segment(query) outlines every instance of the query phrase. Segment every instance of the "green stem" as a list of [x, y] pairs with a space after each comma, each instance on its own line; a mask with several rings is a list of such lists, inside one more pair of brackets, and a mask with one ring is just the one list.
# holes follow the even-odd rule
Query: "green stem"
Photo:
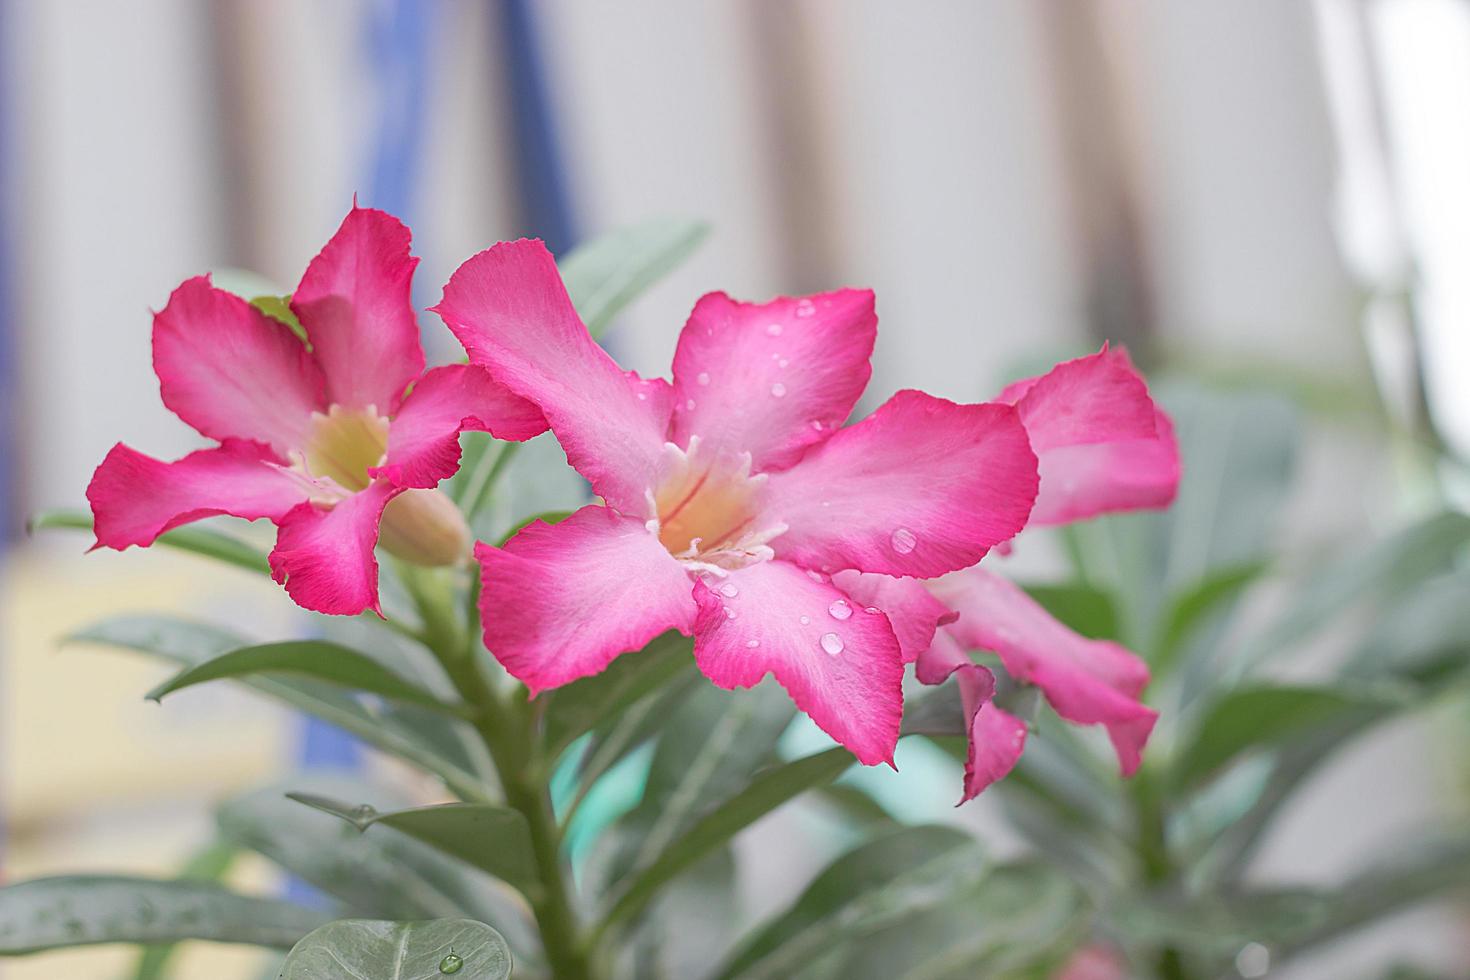
[[[1153, 885], [1163, 885], [1176, 875], [1176, 868], [1168, 847], [1165, 804], [1155, 774], [1146, 766], [1135, 775], [1134, 794], [1138, 832], [1136, 847], [1145, 880]], [[1180, 950], [1172, 946], [1165, 946], [1158, 951], [1154, 969], [1161, 980], [1191, 980]]]
[[452, 611], [452, 607], [409, 568], [404, 578], [415, 581], [408, 587], [425, 622], [425, 635], [434, 639], [430, 646], [463, 700], [475, 709], [475, 728], [491, 756], [502, 783], [506, 804], [520, 813], [527, 823], [541, 887], [528, 897], [555, 980], [596, 980], [600, 972], [596, 970], [573, 902], [568, 873], [560, 854], [561, 834], [552, 807], [549, 788], [550, 767], [542, 756], [536, 734], [536, 716], [521, 689], [507, 697], [496, 691], [481, 671], [477, 656], [479, 639], [472, 623], [462, 629]]

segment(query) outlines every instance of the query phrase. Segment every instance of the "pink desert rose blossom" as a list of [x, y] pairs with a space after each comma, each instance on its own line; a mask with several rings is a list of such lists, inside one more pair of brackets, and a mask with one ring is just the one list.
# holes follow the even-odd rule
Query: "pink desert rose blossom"
[[[1158, 714], [1139, 700], [1150, 675], [1143, 659], [1116, 643], [1082, 637], [1058, 621], [1020, 588], [987, 568], [968, 568], [928, 583], [925, 597], [910, 597], [910, 607], [931, 598], [940, 604], [917, 621], [929, 627], [933, 641], [917, 655], [916, 672], [920, 682], [936, 685], [955, 673], [969, 724], [970, 745], [962, 803], [1011, 771], [1024, 750], [1026, 723], [993, 704], [994, 678], [988, 669], [969, 660], [969, 649], [993, 650], [1013, 679], [1037, 686], [1060, 717], [1079, 724], [1101, 724], [1107, 729], [1125, 776], [1135, 771]], [[1124, 351], [1105, 348], [1100, 353], [1058, 365], [1049, 374], [1007, 386], [998, 400], [1017, 407], [1039, 461], [1040, 487], [1030, 524], [1060, 524], [1118, 511], [1169, 506], [1174, 498], [1180, 476], [1179, 452], [1171, 421], [1155, 403]], [[886, 588], [922, 589], [898, 581]]]
[[410, 255], [410, 230], [388, 214], [354, 206], [334, 236], [309, 265], [289, 304], [308, 336], [304, 343], [285, 325], [200, 276], [184, 281], [153, 320], [153, 355], [165, 406], [217, 445], [165, 463], [119, 443], [107, 454], [88, 487], [98, 547], [147, 546], [169, 528], [218, 514], [273, 521], [279, 530], [269, 561], [274, 577], [300, 606], [325, 613], [351, 615], [378, 608], [376, 544], [420, 564], [449, 564], [467, 558], [470, 534], [453, 503], [433, 487], [459, 469], [461, 430], [489, 431], [501, 439], [525, 439], [546, 429], [540, 410], [505, 390], [481, 366], [453, 365], [427, 370], [409, 290], [417, 259]]
[[715, 292], [698, 301], [678, 341], [671, 383], [622, 371], [592, 339], [572, 307], [550, 254], [537, 240], [499, 244], [467, 261], [452, 277], [436, 310], [478, 363], [513, 392], [538, 406], [572, 462], [602, 499], [555, 525], [533, 523], [500, 548], [477, 544], [483, 575], [481, 603], [487, 648], [535, 693], [599, 672], [618, 656], [670, 629], [693, 635], [697, 666], [720, 688], [750, 687], [772, 673], [807, 715], [865, 764], [890, 763], [899, 731], [906, 624], [881, 599], [860, 600], [843, 585], [849, 570], [915, 580], [967, 568], [1024, 526], [1037, 491], [1036, 461], [1016, 407], [1002, 404], [959, 405], [915, 391], [901, 391], [862, 421], [843, 425], [869, 380], [876, 325], [872, 292], [851, 290], [749, 305]]

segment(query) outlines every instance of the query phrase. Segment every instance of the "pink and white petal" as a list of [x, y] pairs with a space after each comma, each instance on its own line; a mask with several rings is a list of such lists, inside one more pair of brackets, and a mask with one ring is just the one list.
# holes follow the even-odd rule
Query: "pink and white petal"
[[982, 568], [971, 568], [930, 584], [939, 598], [961, 615], [946, 630], [968, 648], [992, 649], [1015, 680], [1037, 685], [1060, 716], [1079, 724], [1103, 724], [1107, 729], [1126, 776], [1135, 771], [1158, 714], [1139, 700], [1149, 678], [1147, 666], [1139, 657], [1116, 643], [1085, 638], [1063, 625], [1020, 588]]
[[900, 391], [865, 420], [842, 429], [809, 451], [791, 470], [770, 474], [760, 497], [760, 526], [783, 524], [789, 529], [771, 543], [778, 557], [825, 571], [852, 569], [898, 576], [933, 577], [971, 565], [1024, 527], [1037, 491], [1036, 460], [1014, 407], [996, 404], [960, 405], [916, 391]]
[[404, 487], [429, 488], [458, 471], [461, 457], [460, 434], [467, 430], [491, 432], [498, 439], [522, 442], [546, 430], [545, 418], [537, 407], [494, 381], [487, 370], [475, 365], [448, 365], [429, 370], [415, 385], [390, 423], [385, 463], [369, 472]]
[[966, 802], [1009, 773], [1023, 753], [1027, 730], [1024, 722], [999, 708], [992, 701], [995, 690], [995, 677], [989, 669], [973, 662], [964, 647], [945, 630], [934, 636], [934, 643], [919, 656], [916, 667], [917, 678], [924, 684], [936, 685], [944, 682], [951, 674], [955, 675], [965, 715], [968, 746], [961, 803]]
[[1035, 525], [1058, 525], [1114, 512], [1168, 507], [1175, 499], [1182, 470], [1179, 449], [1171, 420], [1162, 410], [1156, 410], [1156, 437], [1057, 448], [1041, 455], [1039, 469], [1042, 481], [1030, 522]]
[[1038, 457], [1060, 447], [1154, 437], [1154, 405], [1144, 381], [1123, 349], [1110, 349], [1106, 344], [1100, 352], [1055, 365], [1046, 375], [1008, 385], [997, 401], [1016, 405]]
[[410, 230], [397, 219], [382, 211], [354, 206], [333, 236], [309, 265], [291, 299], [291, 307], [307, 332], [315, 356], [325, 375], [330, 402], [357, 409], [373, 405], [382, 416], [396, 412], [406, 386], [424, 372], [425, 363], [418, 324], [411, 302], [411, 281], [418, 259], [410, 255]]
[[667, 385], [623, 372], [590, 336], [571, 303], [550, 253], [539, 239], [497, 244], [462, 263], [445, 287], [443, 300], [434, 308], [465, 347], [472, 362], [486, 366], [498, 382], [540, 407], [572, 464], [604, 499], [618, 510], [647, 516], [646, 495], [653, 487], [667, 434], [671, 404]]
[[752, 687], [771, 673], [805, 714], [867, 766], [892, 762], [902, 716], [902, 660], [898, 642], [886, 617], [857, 605], [824, 577], [781, 561], [768, 561], [730, 572], [726, 577], [695, 582], [694, 595], [700, 610], [695, 626], [695, 655], [699, 668], [720, 688]]
[[689, 634], [696, 612], [688, 575], [641, 521], [622, 516], [610, 508], [591, 504], [553, 526], [538, 521], [521, 530], [503, 548], [477, 543], [475, 552], [482, 574], [481, 610], [485, 644], [507, 670], [536, 693], [603, 671], [619, 654], [639, 649], [667, 629]]
[[325, 409], [323, 377], [306, 348], [288, 328], [260, 312], [242, 298], [211, 286], [208, 275], [191, 278], [175, 289], [164, 309], [154, 316], [152, 339], [153, 361], [165, 406], [202, 434], [215, 440], [242, 439], [266, 443], [282, 456], [304, 444], [313, 412]]
[[958, 616], [937, 599], [919, 580], [847, 570], [832, 575], [833, 584], [846, 593], [860, 606], [876, 608], [886, 614], [899, 642], [904, 662], [911, 663], [932, 644], [938, 626], [954, 621]]
[[693, 435], [710, 448], [734, 453], [751, 452], [755, 472], [786, 468], [809, 446], [822, 441], [845, 422], [869, 381], [877, 322], [872, 291], [849, 289], [802, 298], [783, 298], [760, 304], [737, 302], [721, 292], [700, 298], [681, 333], [673, 364], [674, 390], [672, 441], [685, 448]]
[[357, 615], [370, 608], [381, 616], [378, 593], [378, 565], [374, 552], [384, 507], [404, 490], [379, 479], [361, 491], [340, 500], [329, 507], [310, 502], [300, 504], [280, 520], [276, 546], [269, 557], [273, 579], [284, 586], [291, 598], [303, 608], [330, 615]]
[[302, 480], [278, 465], [279, 461], [267, 446], [235, 439], [215, 448], [200, 450], [174, 462], [160, 461], [117, 443], [96, 470], [86, 492], [93, 512], [96, 546], [122, 550], [131, 545], [148, 546], [162, 533], [183, 524], [217, 515], [229, 515], [251, 520], [266, 518], [277, 521], [308, 496], [308, 488]]

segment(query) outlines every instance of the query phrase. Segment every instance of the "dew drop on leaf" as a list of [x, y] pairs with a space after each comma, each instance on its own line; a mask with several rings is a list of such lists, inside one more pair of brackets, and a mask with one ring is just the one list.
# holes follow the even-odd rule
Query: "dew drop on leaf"
[[439, 973], [449, 975], [458, 973], [463, 967], [464, 961], [458, 954], [450, 953], [443, 958], [439, 965]]

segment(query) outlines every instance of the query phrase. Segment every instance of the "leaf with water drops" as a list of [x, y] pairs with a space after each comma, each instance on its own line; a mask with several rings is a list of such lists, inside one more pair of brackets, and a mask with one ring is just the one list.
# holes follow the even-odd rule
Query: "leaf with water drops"
[[289, 953], [280, 974], [280, 980], [322, 980], [326, 978], [350, 977], [359, 980], [431, 980], [452, 974], [460, 980], [504, 980], [511, 975], [513, 963], [511, 951], [503, 937], [488, 925], [468, 919], [443, 919], [420, 922], [401, 922], [350, 919], [329, 923], [304, 937]]

